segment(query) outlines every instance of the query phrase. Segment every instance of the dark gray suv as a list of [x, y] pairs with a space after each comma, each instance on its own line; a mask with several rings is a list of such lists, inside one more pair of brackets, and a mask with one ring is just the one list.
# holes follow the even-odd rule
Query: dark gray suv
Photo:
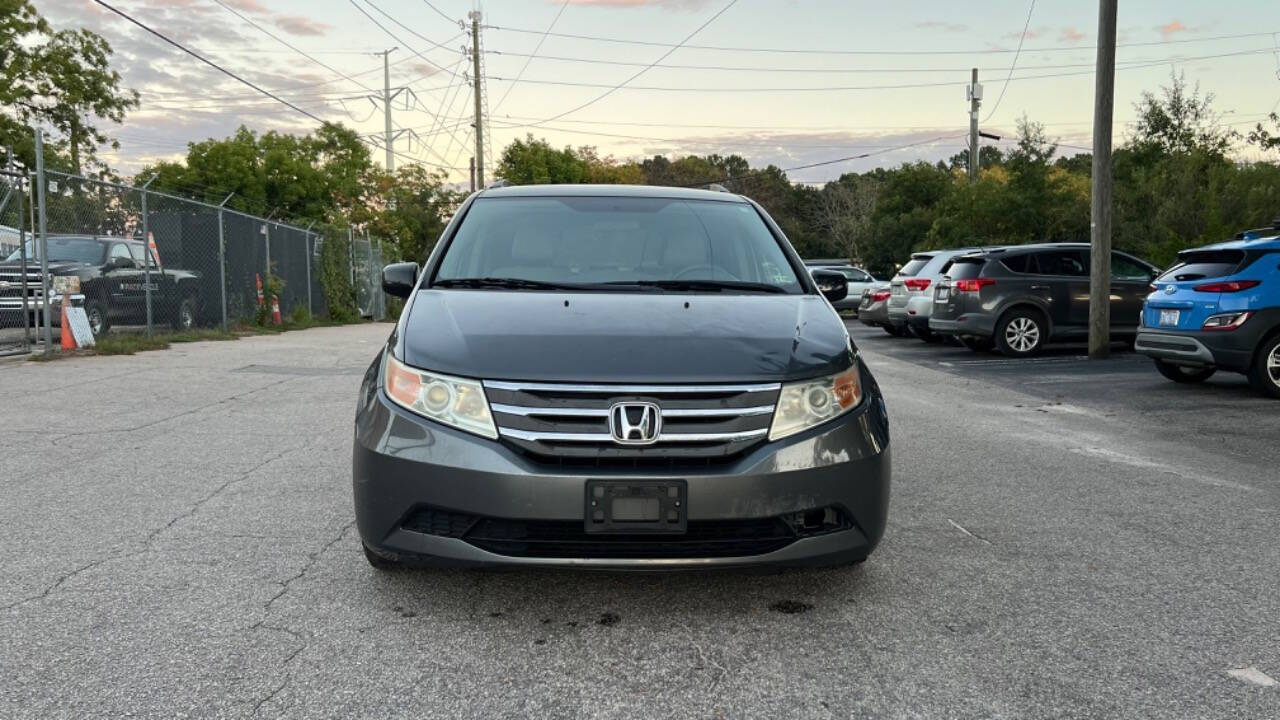
[[383, 570], [405, 564], [695, 569], [730, 566], [856, 563], [866, 558], [884, 533], [890, 482], [888, 417], [882, 395], [831, 305], [847, 291], [843, 275], [806, 269], [775, 223], [756, 203], [730, 193], [649, 187], [561, 185], [491, 189], [472, 195], [456, 213], [422, 271], [412, 262], [384, 268], [383, 289], [407, 299], [395, 330], [364, 376], [355, 421], [353, 476], [357, 525], [370, 564]]
[[[1088, 245], [1063, 243], [1009, 247], [954, 258], [934, 290], [934, 303], [929, 325], [932, 331], [957, 337], [972, 350], [996, 348], [1006, 355], [1016, 357], [1036, 355], [1050, 341], [1081, 339], [1088, 337], [1090, 281], [1090, 249]], [[1131, 338], [1137, 334], [1143, 303], [1159, 270], [1151, 264], [1122, 252], [1112, 253], [1111, 326], [1113, 337]]]

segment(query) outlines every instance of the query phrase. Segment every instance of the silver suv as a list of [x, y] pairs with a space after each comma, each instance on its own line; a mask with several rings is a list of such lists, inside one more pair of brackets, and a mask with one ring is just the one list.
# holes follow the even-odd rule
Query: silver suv
[[933, 305], [933, 287], [943, 279], [942, 268], [954, 257], [974, 252], [978, 248], [961, 248], [916, 253], [891, 281], [888, 308], [888, 323], [897, 328], [908, 328], [912, 334], [924, 340], [934, 340], [937, 336], [928, 328]]

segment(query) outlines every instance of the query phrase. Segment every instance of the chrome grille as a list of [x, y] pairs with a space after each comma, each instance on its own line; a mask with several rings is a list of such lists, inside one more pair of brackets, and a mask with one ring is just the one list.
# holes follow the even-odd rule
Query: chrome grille
[[[8, 308], [21, 308], [24, 292], [23, 277], [20, 270], [2, 270], [0, 274], [0, 306]], [[40, 273], [28, 271], [25, 286], [25, 295], [29, 302], [38, 301], [42, 294], [42, 277]]]
[[[483, 382], [500, 436], [510, 445], [538, 459], [554, 463], [591, 461], [600, 464], [635, 464], [647, 460], [668, 464], [727, 461], [766, 438], [780, 387], [779, 383], [701, 385], [636, 385], [533, 383], [502, 381]], [[654, 444], [640, 447], [615, 444], [609, 429], [609, 409], [615, 402], [640, 401], [658, 404], [662, 418], [661, 432]]]

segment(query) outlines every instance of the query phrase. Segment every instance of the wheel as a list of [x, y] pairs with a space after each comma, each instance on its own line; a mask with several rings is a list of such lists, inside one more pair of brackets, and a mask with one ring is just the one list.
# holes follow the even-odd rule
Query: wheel
[[182, 300], [175, 312], [171, 322], [174, 330], [184, 331], [192, 329], [195, 325], [196, 310], [194, 298], [187, 298]]
[[1043, 315], [1032, 309], [1016, 308], [1005, 314], [997, 324], [995, 339], [996, 346], [1002, 354], [1011, 357], [1032, 357], [1042, 350], [1047, 334], [1047, 325]]
[[92, 299], [85, 302], [84, 308], [92, 334], [96, 338], [100, 337], [108, 333], [110, 329], [109, 318], [106, 305], [101, 301], [96, 299]]
[[1251, 384], [1256, 391], [1265, 396], [1276, 399], [1280, 399], [1280, 335], [1275, 335], [1262, 343], [1257, 350], [1248, 375]]
[[1183, 384], [1198, 384], [1208, 379], [1216, 373], [1216, 367], [1197, 367], [1183, 366], [1156, 359], [1154, 362], [1161, 375], [1172, 381]]
[[965, 347], [975, 352], [987, 352], [993, 350], [995, 346], [995, 341], [989, 337], [965, 336], [958, 336], [959, 342]]
[[398, 570], [404, 567], [401, 563], [384, 557], [375, 553], [366, 545], [361, 544], [368, 564], [377, 570], [386, 572]]
[[884, 331], [894, 337], [903, 337], [906, 335], [907, 331], [905, 326], [899, 326], [888, 323], [883, 326]]

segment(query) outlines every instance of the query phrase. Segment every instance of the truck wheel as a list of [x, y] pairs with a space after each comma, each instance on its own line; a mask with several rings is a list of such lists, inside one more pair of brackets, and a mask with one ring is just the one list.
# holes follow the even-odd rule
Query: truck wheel
[[172, 319], [172, 325], [173, 329], [181, 331], [192, 329], [195, 325], [196, 312], [194, 299], [190, 298], [185, 298], [180, 304], [176, 310]]
[[1265, 396], [1275, 399], [1280, 399], [1280, 335], [1275, 335], [1260, 345], [1256, 353], [1248, 375], [1251, 384], [1256, 391]]
[[99, 300], [86, 300], [84, 308], [92, 334], [96, 338], [100, 337], [108, 333], [110, 329], [110, 325], [106, 305]]
[[1037, 311], [1026, 308], [1015, 308], [1004, 315], [997, 324], [995, 336], [996, 347], [1006, 356], [1018, 358], [1032, 357], [1041, 351], [1047, 339], [1048, 327], [1043, 315]]
[[1156, 359], [1155, 363], [1157, 370], [1166, 378], [1180, 384], [1197, 384], [1205, 381], [1216, 373], [1216, 367], [1192, 367], [1179, 365]]

